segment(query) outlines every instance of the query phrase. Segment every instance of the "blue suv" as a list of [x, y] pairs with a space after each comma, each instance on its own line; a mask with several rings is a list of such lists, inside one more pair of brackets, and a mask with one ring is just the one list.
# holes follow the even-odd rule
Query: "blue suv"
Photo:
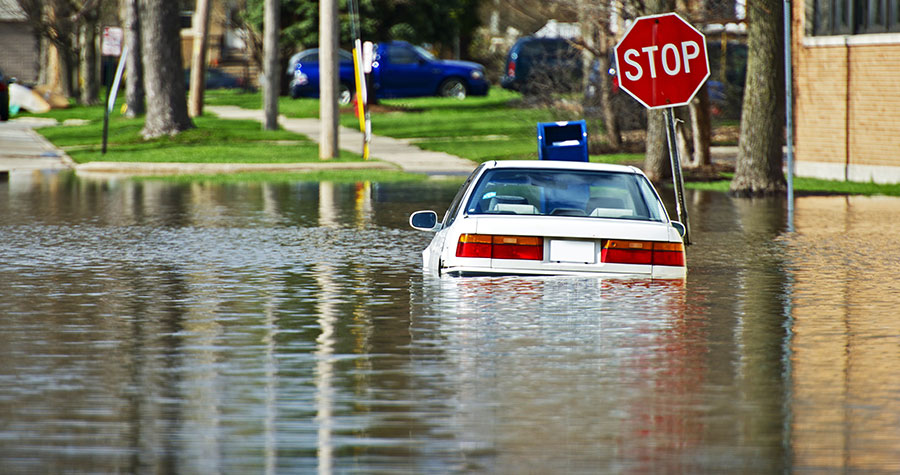
[[580, 50], [567, 40], [559, 37], [542, 37], [526, 36], [518, 40], [510, 50], [507, 56], [506, 67], [500, 84], [503, 88], [530, 94], [545, 92], [571, 92], [580, 89], [582, 74], [582, 56]]

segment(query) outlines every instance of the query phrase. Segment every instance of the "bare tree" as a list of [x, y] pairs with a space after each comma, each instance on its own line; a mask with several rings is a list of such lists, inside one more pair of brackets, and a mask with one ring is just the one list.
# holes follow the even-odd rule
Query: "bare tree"
[[604, 126], [605, 124], [607, 142], [613, 150], [619, 150], [623, 146], [620, 128], [612, 101], [612, 85], [611, 76], [607, 73], [610, 69], [609, 53], [612, 48], [608, 28], [598, 28], [598, 53], [595, 54], [601, 79], [599, 86], [599, 90]]
[[177, 2], [169, 0], [142, 0], [140, 4], [143, 56], [145, 69], [144, 76], [146, 90], [147, 110], [144, 127], [142, 131], [143, 138], [152, 138], [164, 135], [174, 135], [194, 126], [187, 112], [186, 96], [183, 73], [183, 61], [181, 51], [179, 14]]
[[144, 101], [145, 97], [141, 35], [141, 27], [138, 0], [123, 0], [121, 13], [124, 33], [124, 42], [130, 50], [126, 59], [127, 75], [125, 98], [126, 104], [126, 116], [133, 117], [143, 115], [146, 111]]
[[782, 151], [784, 123], [783, 50], [783, 14], [781, 2], [777, 0], [759, 0], [747, 3], [748, 23], [748, 44], [749, 54], [740, 131], [739, 150], [735, 173], [731, 186], [731, 192], [738, 195], [762, 195], [778, 193], [787, 188], [782, 168], [783, 155]]
[[17, 0], [19, 5], [25, 13], [32, 28], [43, 38], [47, 39], [58, 51], [61, 67], [59, 76], [61, 92], [68, 97], [75, 95], [77, 84], [76, 78], [77, 50], [76, 36], [77, 26], [73, 20], [75, 11], [71, 3], [64, 0]]

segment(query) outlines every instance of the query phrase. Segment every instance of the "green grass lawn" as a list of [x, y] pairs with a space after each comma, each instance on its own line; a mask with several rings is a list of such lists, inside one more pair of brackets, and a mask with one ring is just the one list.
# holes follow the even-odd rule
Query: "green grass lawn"
[[[63, 149], [78, 163], [97, 161], [204, 163], [290, 163], [319, 161], [317, 145], [304, 136], [283, 130], [263, 131], [259, 122], [251, 120], [233, 120], [221, 119], [209, 114], [192, 119], [196, 127], [171, 137], [167, 136], [145, 141], [140, 134], [143, 124], [143, 118], [129, 119], [114, 112], [109, 123], [107, 154], [102, 154], [103, 110], [102, 106], [78, 107], [55, 111], [40, 115], [60, 120], [79, 119], [90, 121], [83, 125], [62, 125], [38, 129], [40, 133], [57, 146]], [[338, 161], [361, 161], [360, 155], [341, 151]]]
[[[372, 108], [371, 116], [373, 134], [401, 138], [416, 139], [414, 144], [424, 149], [449, 153], [478, 162], [507, 159], [537, 159], [536, 123], [581, 119], [572, 112], [544, 107], [539, 108], [522, 106], [521, 95], [495, 86], [486, 97], [469, 97], [463, 100], [438, 97], [426, 97], [383, 100]], [[211, 91], [206, 100], [208, 104], [231, 105], [248, 108], [260, 108], [261, 94], [234, 91]], [[319, 103], [318, 99], [281, 97], [279, 103], [279, 112], [289, 117], [318, 117]], [[591, 155], [591, 161], [614, 163], [643, 160], [643, 154]], [[340, 125], [356, 129], [360, 125], [351, 106], [341, 109]], [[604, 134], [603, 127], [598, 120], [590, 120], [588, 124], [588, 134]]]
[[[570, 111], [545, 107], [523, 107], [520, 94], [495, 87], [484, 97], [469, 97], [464, 100], [434, 97], [383, 100], [380, 107], [373, 107], [372, 120], [373, 134], [380, 134], [400, 138], [416, 138], [415, 144], [424, 149], [446, 152], [478, 162], [508, 159], [538, 159], [537, 124], [543, 122], [578, 120], [583, 118]], [[611, 156], [597, 155], [591, 157], [591, 161], [615, 162], [641, 160], [643, 155], [623, 154]], [[588, 135], [599, 136], [605, 133], [600, 120], [587, 120]], [[350, 127], [358, 127], [358, 119], [352, 115], [342, 115], [341, 124]]]
[[[144, 119], [127, 119], [120, 114], [121, 99], [110, 121], [108, 154], [101, 154], [103, 106], [76, 106], [39, 115], [63, 121], [70, 119], [88, 120], [87, 124], [39, 128], [41, 134], [66, 151], [76, 162], [103, 161], [185, 162], [193, 163], [286, 163], [318, 161], [318, 146], [306, 137], [283, 130], [263, 131], [257, 121], [220, 119], [210, 114], [194, 119], [196, 128], [171, 137], [165, 137], [144, 141], [140, 134]], [[385, 100], [372, 108], [373, 134], [410, 139], [422, 149], [446, 152], [478, 162], [507, 159], [537, 159], [536, 124], [542, 122], [580, 119], [573, 112], [545, 107], [524, 107], [519, 94], [494, 87], [486, 97], [470, 97], [463, 100], [433, 97]], [[797, 194], [824, 193], [900, 196], [900, 186], [795, 178]], [[261, 93], [235, 90], [210, 90], [205, 97], [207, 105], [233, 105], [250, 109], [261, 109]], [[289, 117], [318, 117], [319, 100], [282, 97], [279, 101], [279, 112]], [[355, 180], [362, 176], [378, 176], [382, 179], [410, 179], [405, 174], [385, 171], [342, 171], [331, 173], [302, 174], [310, 179]], [[591, 155], [591, 161], [613, 163], [643, 161], [643, 154]], [[728, 192], [730, 175], [720, 181], [687, 183], [686, 187]], [[343, 126], [358, 128], [358, 120], [349, 106], [341, 110], [340, 122]], [[587, 132], [592, 135], [603, 134], [602, 123], [590, 119]], [[362, 160], [359, 155], [341, 151], [339, 161]]]
[[[809, 195], [814, 194], [861, 195], [872, 196], [876, 195], [895, 196], [900, 196], [900, 184], [877, 184], [869, 182], [850, 182], [799, 177], [794, 177], [794, 190], [799, 195]], [[708, 182], [686, 182], [684, 187], [693, 189], [725, 192], [729, 192], [731, 174], [725, 174], [723, 180]]]

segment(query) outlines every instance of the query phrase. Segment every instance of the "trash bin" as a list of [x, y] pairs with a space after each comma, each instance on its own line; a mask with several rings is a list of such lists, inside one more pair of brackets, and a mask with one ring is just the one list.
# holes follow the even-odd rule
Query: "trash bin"
[[577, 121], [538, 123], [537, 128], [539, 160], [579, 161], [584, 162], [589, 162], [586, 123], [583, 119]]

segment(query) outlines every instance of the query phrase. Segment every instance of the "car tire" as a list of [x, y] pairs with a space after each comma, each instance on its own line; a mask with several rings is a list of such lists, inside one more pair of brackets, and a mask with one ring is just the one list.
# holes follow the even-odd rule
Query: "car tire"
[[465, 99], [467, 95], [467, 89], [465, 83], [458, 78], [448, 78], [442, 82], [438, 89], [438, 95], [442, 97], [454, 97], [460, 99]]

